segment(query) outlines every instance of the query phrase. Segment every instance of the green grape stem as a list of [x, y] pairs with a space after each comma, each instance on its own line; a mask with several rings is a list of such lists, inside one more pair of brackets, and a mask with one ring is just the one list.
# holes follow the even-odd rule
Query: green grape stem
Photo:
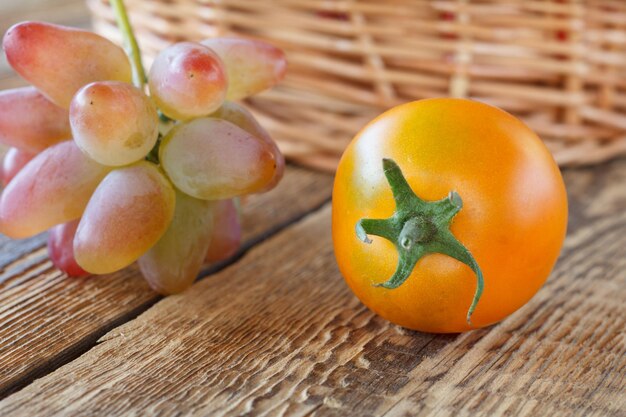
[[140, 49], [132, 28], [123, 0], [110, 0], [116, 19], [117, 25], [121, 32], [123, 37], [127, 52], [131, 62], [133, 73], [133, 81], [136, 87], [144, 91], [147, 78], [145, 72], [142, 62]]

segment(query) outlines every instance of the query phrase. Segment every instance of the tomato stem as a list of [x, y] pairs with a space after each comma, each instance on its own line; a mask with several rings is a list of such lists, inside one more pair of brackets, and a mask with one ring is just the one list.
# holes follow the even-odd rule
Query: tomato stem
[[477, 277], [477, 284], [474, 296], [467, 312], [466, 319], [471, 327], [471, 317], [482, 295], [484, 282], [481, 269], [468, 249], [456, 239], [449, 229], [453, 218], [464, 206], [459, 194], [453, 191], [444, 199], [436, 201], [424, 201], [415, 194], [406, 180], [399, 166], [392, 159], [383, 159], [383, 170], [391, 188], [396, 205], [396, 212], [389, 219], [361, 219], [356, 226], [356, 233], [359, 239], [366, 243], [372, 242], [368, 235], [380, 236], [394, 243], [399, 254], [398, 263], [395, 273], [388, 280], [375, 286], [391, 289], [397, 288], [406, 281], [421, 258], [429, 254], [438, 253], [447, 255], [469, 266]]
[[421, 216], [416, 216], [406, 221], [399, 236], [399, 243], [403, 248], [409, 250], [414, 244], [426, 243], [430, 242], [436, 232], [436, 226], [428, 219]]

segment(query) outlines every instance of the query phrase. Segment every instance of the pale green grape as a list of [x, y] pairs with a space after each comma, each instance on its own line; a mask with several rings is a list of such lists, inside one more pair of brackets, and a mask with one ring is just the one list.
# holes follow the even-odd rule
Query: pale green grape
[[208, 200], [224, 199], [257, 191], [266, 186], [273, 178], [276, 168], [276, 162], [271, 148], [267, 143], [229, 122], [212, 118], [201, 118], [175, 126], [163, 140], [160, 147], [160, 160], [167, 174], [177, 188], [193, 197]]
[[193, 284], [200, 270], [212, 238], [214, 225], [213, 216], [214, 202], [196, 199], [177, 190], [176, 195], [176, 206], [173, 219], [167, 231], [155, 245], [145, 254], [138, 261], [141, 271], [152, 288], [162, 294], [173, 294], [181, 292]]

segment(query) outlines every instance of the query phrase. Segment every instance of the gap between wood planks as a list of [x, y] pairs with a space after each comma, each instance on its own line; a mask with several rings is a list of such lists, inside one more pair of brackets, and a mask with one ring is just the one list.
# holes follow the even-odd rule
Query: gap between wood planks
[[[250, 207], [244, 207], [244, 242], [240, 250], [228, 260], [211, 266], [202, 270], [198, 279], [203, 279], [236, 262], [244, 256], [248, 250], [326, 205], [330, 200], [330, 186], [333, 178], [326, 174], [315, 173], [309, 170], [290, 166], [287, 171], [288, 176], [278, 188], [268, 195], [253, 196]], [[99, 325], [95, 325], [87, 329], [88, 333], [77, 339], [60, 345], [59, 349], [37, 363], [37, 359], [26, 359], [35, 362], [6, 383], [0, 385], [0, 399], [19, 391], [36, 379], [42, 377], [83, 354], [96, 345], [99, 338], [111, 330], [135, 318], [163, 298], [149, 290], [141, 278], [141, 287], [131, 287], [129, 291], [145, 291], [136, 302], [128, 302], [119, 307], [121, 314]], [[5, 250], [2, 257], [11, 259], [13, 263], [25, 263], [24, 270], [11, 271], [11, 263], [6, 259], [1, 259], [0, 278], [3, 272], [8, 275], [25, 274], [24, 282], [32, 279], [52, 268], [43, 247], [45, 241], [41, 235], [28, 241], [4, 242]], [[137, 278], [137, 267], [130, 267], [116, 274], [113, 283]], [[40, 307], [33, 320], [45, 322], [46, 307]], [[56, 331], [60, 337], [70, 324], [66, 321]], [[94, 289], [85, 289], [85, 298], [94, 297]], [[59, 287], [63, 287], [63, 281], [68, 279], [62, 274], [58, 274]], [[51, 297], [52, 304], [58, 303], [58, 299], [61, 295], [55, 292]], [[75, 282], [70, 279], [66, 285], [71, 285]], [[19, 287], [20, 283], [12, 283], [14, 287]], [[79, 307], [79, 312], [73, 311], [74, 316], [81, 313]], [[296, 204], [298, 198], [305, 202]], [[2, 382], [2, 370], [0, 370], [0, 382]], [[269, 224], [258, 224], [265, 220]], [[298, 196], [301, 191], [304, 195]], [[0, 291], [2, 283], [0, 279]]]

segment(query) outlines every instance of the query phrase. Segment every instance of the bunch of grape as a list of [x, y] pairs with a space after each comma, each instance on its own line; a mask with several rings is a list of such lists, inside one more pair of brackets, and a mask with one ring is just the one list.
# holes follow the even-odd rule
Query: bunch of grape
[[34, 86], [0, 92], [0, 142], [11, 147], [2, 163], [0, 178], [6, 186], [0, 198], [0, 232], [12, 238], [26, 238], [49, 229], [48, 250], [54, 264], [71, 276], [114, 273], [136, 261], [152, 288], [164, 294], [180, 292], [192, 284], [204, 262], [224, 259], [237, 250], [241, 236], [236, 199], [242, 195], [267, 191], [276, 185], [283, 175], [284, 159], [274, 142], [248, 111], [234, 102], [273, 86], [283, 78], [287, 63], [281, 50], [260, 41], [217, 37], [199, 43], [181, 42], [164, 49], [155, 59], [148, 75], [149, 97], [142, 79], [131, 85], [134, 68], [123, 50], [106, 39], [91, 32], [39, 22], [24, 22], [11, 27], [4, 36], [3, 47], [11, 67]]

